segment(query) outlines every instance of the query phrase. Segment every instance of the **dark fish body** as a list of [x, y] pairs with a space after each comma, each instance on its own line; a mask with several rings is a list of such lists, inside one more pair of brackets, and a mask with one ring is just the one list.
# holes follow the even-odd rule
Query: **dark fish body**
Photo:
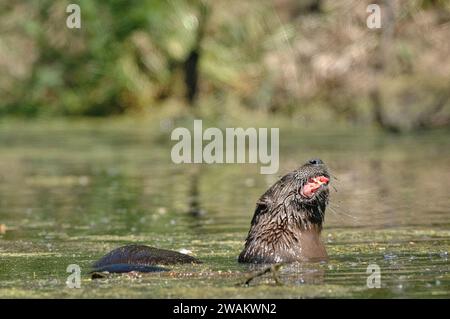
[[135, 271], [140, 272], [154, 272], [168, 270], [165, 268], [157, 266], [161, 265], [188, 264], [190, 263], [197, 264], [202, 262], [191, 256], [174, 251], [156, 248], [143, 245], [128, 245], [117, 248], [113, 250], [93, 264], [93, 272], [101, 272], [105, 271], [113, 273], [119, 273]]

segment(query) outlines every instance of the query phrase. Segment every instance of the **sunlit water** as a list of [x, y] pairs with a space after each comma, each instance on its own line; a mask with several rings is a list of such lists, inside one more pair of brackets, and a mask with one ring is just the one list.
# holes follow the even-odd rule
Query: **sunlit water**
[[[88, 124], [70, 123], [57, 125], [33, 124], [0, 124], [0, 225], [0, 251], [0, 297], [136, 297], [140, 298], [209, 297], [243, 298], [248, 297], [300, 298], [313, 297], [450, 297], [450, 280], [448, 254], [450, 241], [450, 142], [448, 132], [396, 137], [358, 129], [329, 131], [281, 129], [280, 171], [277, 176], [260, 175], [258, 165], [174, 165], [170, 158], [170, 131], [160, 129], [158, 125], [118, 125], [103, 121]], [[327, 263], [305, 264], [282, 268], [279, 275], [282, 284], [276, 284], [271, 273], [256, 279], [247, 286], [240, 285], [253, 271], [237, 263], [237, 256], [242, 248], [257, 199], [277, 178], [312, 157], [320, 157], [328, 164], [333, 174], [331, 202], [327, 210], [323, 236], [330, 258]], [[175, 266], [170, 272], [146, 274], [138, 277], [118, 276], [101, 280], [91, 280], [88, 272], [92, 262], [110, 250], [126, 243], [139, 243], [176, 250], [186, 249], [205, 262], [201, 265]], [[66, 288], [66, 269], [69, 264], [79, 264], [82, 269], [81, 289]], [[369, 264], [377, 264], [381, 271], [381, 288], [368, 288], [366, 271]]]

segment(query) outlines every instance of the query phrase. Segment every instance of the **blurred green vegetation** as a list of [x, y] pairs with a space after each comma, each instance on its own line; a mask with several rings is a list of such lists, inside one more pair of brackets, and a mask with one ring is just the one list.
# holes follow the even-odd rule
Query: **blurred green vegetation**
[[[152, 113], [171, 105], [186, 110], [199, 110], [205, 114], [222, 115], [237, 107], [250, 112], [275, 113], [288, 116], [299, 122], [326, 120], [370, 125], [374, 123], [392, 131], [411, 130], [450, 125], [450, 2], [442, 0], [407, 0], [378, 1], [382, 10], [382, 28], [370, 30], [366, 25], [368, 1], [268, 0], [229, 1], [185, 0], [121, 0], [93, 1], [11, 0], [0, 3], [0, 115], [39, 116], [102, 116], [127, 113]], [[66, 25], [68, 3], [77, 3], [81, 9], [81, 29], [69, 29]]]

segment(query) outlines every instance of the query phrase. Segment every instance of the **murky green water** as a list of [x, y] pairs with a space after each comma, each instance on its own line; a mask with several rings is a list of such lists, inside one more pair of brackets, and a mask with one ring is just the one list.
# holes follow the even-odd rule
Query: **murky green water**
[[[236, 262], [249, 226], [256, 200], [276, 178], [260, 175], [258, 165], [174, 165], [170, 159], [170, 131], [161, 129], [158, 122], [117, 124], [110, 121], [97, 122], [0, 123], [0, 223], [7, 226], [0, 231], [0, 297], [121, 297], [144, 298], [207, 297], [220, 298], [269, 297], [280, 298], [331, 297], [450, 297], [450, 279], [448, 255], [450, 240], [450, 140], [448, 131], [401, 137], [389, 136], [359, 129], [330, 131], [313, 129], [309, 130], [281, 129], [280, 175], [313, 157], [320, 157], [327, 163], [338, 180], [332, 181], [337, 190], [332, 192], [323, 235], [330, 258], [328, 263], [298, 265], [282, 270], [280, 275], [283, 285], [276, 285], [270, 274], [253, 281], [249, 287], [235, 286], [248, 277], [250, 269]], [[130, 242], [177, 250], [188, 249], [205, 263], [198, 266], [176, 266], [171, 272], [147, 274], [137, 277], [117, 276], [104, 280], [91, 280], [88, 273], [90, 264], [111, 249]], [[66, 266], [77, 263], [82, 269], [81, 289], [66, 288]], [[381, 289], [368, 289], [366, 269], [369, 264], [377, 264], [381, 269]], [[192, 214], [192, 202], [198, 202], [201, 214]]]

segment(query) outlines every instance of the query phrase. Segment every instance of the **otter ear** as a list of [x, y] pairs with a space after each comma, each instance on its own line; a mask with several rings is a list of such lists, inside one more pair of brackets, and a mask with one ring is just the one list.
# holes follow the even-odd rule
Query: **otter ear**
[[258, 215], [263, 214], [267, 212], [271, 204], [271, 203], [270, 199], [266, 196], [262, 196], [256, 203], [255, 216]]
[[267, 203], [265, 202], [260, 202], [259, 200], [256, 204], [255, 214], [259, 214], [267, 210]]
[[255, 210], [251, 223], [253, 226], [258, 221], [261, 215], [263, 215], [268, 212], [269, 205], [268, 205], [267, 201], [264, 201], [263, 198], [261, 198], [257, 201]]

